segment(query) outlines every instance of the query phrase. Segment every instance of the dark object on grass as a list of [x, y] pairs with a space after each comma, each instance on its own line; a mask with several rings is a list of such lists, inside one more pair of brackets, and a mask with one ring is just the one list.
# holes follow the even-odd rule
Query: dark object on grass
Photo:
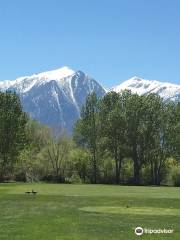
[[36, 195], [37, 193], [38, 192], [33, 190], [31, 191], [26, 191], [25, 193], [29, 195], [30, 194]]
[[32, 190], [32, 194], [35, 195], [37, 194], [37, 191]]
[[29, 194], [32, 192], [29, 191], [25, 192], [25, 193], [29, 195]]
[[129, 208], [131, 206], [127, 205], [126, 208]]

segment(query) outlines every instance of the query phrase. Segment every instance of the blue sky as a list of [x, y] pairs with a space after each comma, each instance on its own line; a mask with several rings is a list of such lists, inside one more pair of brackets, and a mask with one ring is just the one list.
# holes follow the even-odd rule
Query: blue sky
[[28, 1], [22, 0], [0, 0], [0, 79], [14, 79], [17, 77], [58, 68], [66, 65], [76, 70], [80, 70], [84, 71], [92, 76], [106, 87], [110, 87], [119, 83], [133, 76], [138, 76], [149, 79], [154, 79], [172, 82], [180, 84], [180, 0], [104, 0], [32, 0]]

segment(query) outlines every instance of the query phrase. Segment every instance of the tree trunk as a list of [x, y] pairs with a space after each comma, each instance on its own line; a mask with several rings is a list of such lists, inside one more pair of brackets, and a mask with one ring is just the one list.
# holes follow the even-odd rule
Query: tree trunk
[[134, 169], [134, 183], [135, 185], [139, 185], [140, 183], [140, 166], [137, 153], [136, 148], [136, 146], [133, 150], [133, 155]]
[[120, 173], [118, 165], [118, 160], [116, 160], [116, 184], [119, 184]]
[[151, 184], [154, 185], [155, 184], [155, 180], [154, 167], [153, 161], [150, 161], [151, 173]]
[[97, 150], [93, 149], [93, 183], [96, 184], [97, 182], [97, 170], [96, 157], [96, 151]]
[[116, 184], [119, 184], [120, 182], [120, 175], [121, 171], [122, 159], [123, 159], [122, 156], [121, 156], [117, 157], [117, 159], [115, 160], [116, 168]]
[[137, 160], [135, 160], [134, 163], [134, 183], [135, 185], [139, 185], [140, 183], [140, 168]]
[[157, 162], [155, 162], [154, 167], [154, 184], [158, 186], [159, 186], [161, 181], [160, 177], [161, 171], [161, 165], [159, 165], [159, 167]]

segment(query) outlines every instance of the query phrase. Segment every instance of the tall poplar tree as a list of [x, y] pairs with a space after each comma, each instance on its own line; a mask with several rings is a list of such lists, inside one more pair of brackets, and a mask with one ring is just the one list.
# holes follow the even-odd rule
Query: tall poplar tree
[[13, 166], [14, 164], [17, 160], [20, 150], [24, 148], [26, 141], [26, 137], [25, 128], [27, 121], [27, 117], [25, 113], [23, 112], [19, 97], [14, 93], [10, 92], [6, 92], [4, 93], [0, 93], [0, 175], [1, 179], [8, 174], [12, 174]]
[[108, 151], [114, 160], [115, 164], [115, 178], [116, 184], [120, 184], [120, 176], [122, 165], [123, 159], [127, 154], [128, 151], [126, 143], [126, 122], [122, 95], [119, 94], [114, 92], [110, 92], [102, 99], [99, 108], [100, 108], [99, 112], [100, 118], [100, 127], [101, 125], [100, 135], [103, 140], [101, 146], [102, 144], [103, 149]]
[[98, 142], [99, 130], [98, 109], [98, 99], [96, 93], [93, 92], [87, 97], [85, 105], [82, 108], [81, 114], [81, 118], [77, 123], [75, 129], [75, 133], [74, 138], [76, 142], [80, 144], [89, 149], [90, 152], [92, 157], [91, 159], [92, 173], [92, 182], [95, 183], [97, 182], [98, 168]]

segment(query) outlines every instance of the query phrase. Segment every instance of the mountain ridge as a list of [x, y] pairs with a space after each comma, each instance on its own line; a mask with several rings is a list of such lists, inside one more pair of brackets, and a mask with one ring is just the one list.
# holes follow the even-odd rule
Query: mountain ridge
[[155, 80], [149, 80], [145, 79], [135, 76], [112, 88], [110, 91], [120, 92], [126, 89], [129, 90], [131, 90], [132, 93], [136, 93], [140, 95], [152, 93], [155, 93], [159, 95], [166, 101], [172, 101], [176, 102], [180, 100], [180, 85], [167, 82], [162, 82]]
[[81, 108], [85, 101], [89, 93], [95, 91], [98, 97], [102, 97], [109, 91], [121, 92], [123, 90], [128, 89], [132, 91], [132, 93], [145, 94], [152, 93], [156, 93], [163, 97], [165, 101], [172, 101], [176, 102], [180, 101], [180, 85], [170, 83], [160, 82], [156, 80], [147, 80], [136, 76], [125, 81], [119, 85], [107, 90], [93, 78], [81, 71], [75, 71], [66, 66], [61, 68], [49, 71], [39, 73], [28, 76], [20, 77], [14, 80], [10, 80], [0, 81], [0, 91], [4, 91], [8, 90], [15, 91], [20, 97], [24, 110], [33, 118], [59, 131], [61, 129], [66, 129], [71, 135], [74, 124], [80, 116]]
[[14, 91], [19, 95], [24, 109], [31, 117], [49, 126], [58, 131], [61, 129], [65, 129], [71, 134], [73, 127], [75, 121], [80, 117], [80, 113], [82, 105], [84, 104], [85, 100], [89, 93], [95, 91], [100, 98], [106, 94], [105, 89], [97, 82], [92, 78], [86, 74], [81, 71], [75, 71], [67, 67], [63, 67], [63, 68], [36, 74], [29, 76], [21, 77], [11, 81], [0, 82], [0, 90], [3, 91], [9, 90]]

